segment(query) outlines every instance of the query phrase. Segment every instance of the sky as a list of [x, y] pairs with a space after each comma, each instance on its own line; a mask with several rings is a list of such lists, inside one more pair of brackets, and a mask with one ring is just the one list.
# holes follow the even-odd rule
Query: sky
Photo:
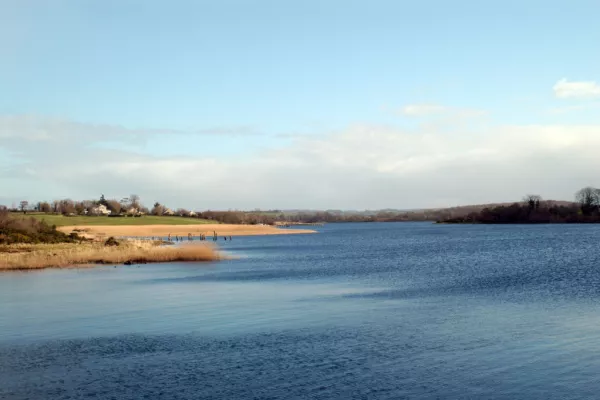
[[253, 1], [51, 0], [0, 0], [0, 205], [26, 200], [121, 198], [136, 193], [147, 206], [157, 201], [174, 208], [207, 209], [403, 209], [517, 201], [527, 194], [538, 194], [547, 199], [568, 200], [583, 186], [600, 186], [600, 38], [598, 1], [449, 1], [351, 0]]

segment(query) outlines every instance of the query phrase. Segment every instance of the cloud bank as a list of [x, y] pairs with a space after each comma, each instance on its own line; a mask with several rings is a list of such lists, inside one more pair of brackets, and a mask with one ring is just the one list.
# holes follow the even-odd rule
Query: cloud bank
[[364, 125], [349, 126], [341, 131], [301, 136], [281, 144], [274, 150], [255, 151], [242, 157], [190, 156], [156, 156], [145, 152], [143, 143], [167, 138], [189, 148], [194, 145], [189, 139], [167, 130], [139, 130], [28, 116], [0, 117], [0, 150], [5, 156], [0, 168], [1, 201], [51, 199], [60, 197], [95, 198], [102, 193], [117, 197], [137, 192], [148, 205], [157, 200], [171, 206], [198, 209], [332, 208], [353, 209], [436, 207], [489, 202], [518, 200], [526, 193], [538, 193], [547, 198], [570, 199], [578, 188], [588, 185], [598, 185], [600, 126], [560, 126], [538, 125], [516, 126], [488, 126], [469, 133], [462, 124], [456, 131], [438, 130], [432, 125], [411, 131], [390, 126]]

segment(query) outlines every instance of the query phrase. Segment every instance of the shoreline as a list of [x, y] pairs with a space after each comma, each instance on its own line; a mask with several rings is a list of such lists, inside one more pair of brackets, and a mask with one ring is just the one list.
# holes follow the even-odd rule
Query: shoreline
[[196, 238], [201, 234], [212, 237], [214, 231], [219, 236], [250, 236], [273, 235], [302, 234], [317, 233], [316, 231], [307, 229], [283, 229], [272, 226], [264, 225], [245, 225], [223, 224], [198, 224], [196, 225], [100, 225], [96, 226], [86, 225], [80, 225], [57, 227], [57, 230], [68, 234], [76, 230], [79, 234], [90, 238], [116, 236], [114, 237], [166, 237], [170, 234], [186, 237], [190, 234]]
[[[63, 243], [29, 244], [24, 243], [4, 245], [0, 249], [0, 271], [38, 270], [48, 268], [76, 268], [110, 264], [116, 265], [123, 264], [127, 265], [181, 261], [194, 261], [198, 262], [217, 261], [227, 258], [215, 245], [198, 241], [200, 235], [205, 235], [209, 240], [215, 231], [219, 237], [232, 236], [246, 236], [317, 233], [316, 231], [304, 229], [281, 229], [271, 226], [261, 225], [199, 224], [197, 225], [138, 225], [90, 226], [82, 225], [58, 227], [58, 231], [69, 234], [75, 231], [82, 239], [78, 242]], [[170, 235], [187, 238], [188, 234], [192, 234], [195, 243], [190, 242], [181, 246], [163, 246], [161, 239]], [[110, 237], [123, 238], [116, 241], [106, 241]]]

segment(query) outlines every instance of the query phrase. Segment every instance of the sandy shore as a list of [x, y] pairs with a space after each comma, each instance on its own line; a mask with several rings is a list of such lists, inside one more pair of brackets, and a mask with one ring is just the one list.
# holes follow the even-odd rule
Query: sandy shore
[[75, 229], [80, 230], [88, 237], [104, 236], [129, 237], [144, 237], [176, 235], [187, 237], [190, 233], [195, 236], [202, 234], [212, 236], [215, 230], [219, 236], [244, 236], [265, 235], [294, 234], [315, 233], [315, 230], [301, 229], [284, 229], [263, 225], [243, 225], [221, 224], [200, 224], [196, 225], [143, 225], [121, 226], [117, 225], [113, 226], [68, 226], [56, 228], [64, 233], [70, 233]]

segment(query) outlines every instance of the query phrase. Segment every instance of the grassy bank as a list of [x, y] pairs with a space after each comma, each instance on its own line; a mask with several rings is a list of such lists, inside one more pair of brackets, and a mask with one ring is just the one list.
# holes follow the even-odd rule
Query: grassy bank
[[146, 215], [139, 217], [118, 217], [96, 216], [65, 216], [57, 214], [29, 213], [25, 215], [21, 213], [11, 213], [12, 218], [34, 218], [37, 220], [44, 221], [51, 226], [53, 225], [58, 227], [65, 226], [124, 226], [147, 225], [183, 225], [214, 224], [215, 222], [210, 220], [195, 218], [172, 216], [160, 216]]
[[133, 240], [129, 241], [121, 241], [118, 246], [107, 246], [103, 243], [97, 242], [49, 244], [25, 244], [0, 246], [0, 270], [28, 270], [48, 268], [59, 268], [100, 264], [125, 264], [185, 261], [212, 261], [219, 260], [221, 256], [214, 246], [204, 243], [199, 243], [180, 246], [160, 246], [159, 242], [140, 241]]

